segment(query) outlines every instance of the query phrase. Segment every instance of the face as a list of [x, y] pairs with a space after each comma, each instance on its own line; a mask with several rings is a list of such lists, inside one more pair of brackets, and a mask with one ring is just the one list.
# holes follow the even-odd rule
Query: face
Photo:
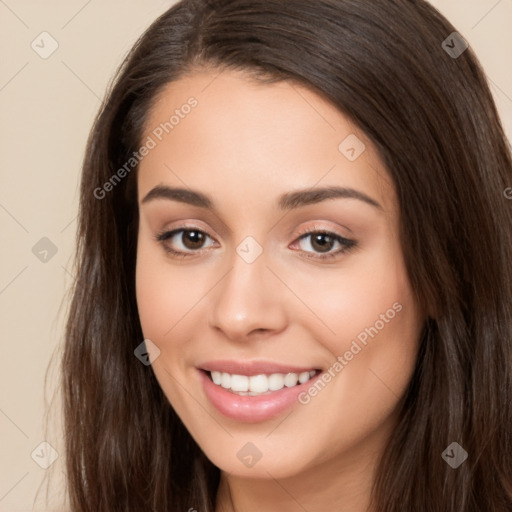
[[151, 340], [152, 368], [168, 400], [208, 458], [221, 469], [239, 477], [282, 478], [324, 468], [337, 469], [374, 458], [396, 424], [398, 408], [414, 369], [423, 318], [410, 288], [400, 244], [398, 204], [391, 181], [371, 141], [335, 107], [310, 90], [293, 83], [260, 84], [239, 72], [202, 70], [167, 85], [148, 117], [143, 142], [147, 147], [138, 170], [139, 229], [136, 274], [137, 301], [144, 338]]

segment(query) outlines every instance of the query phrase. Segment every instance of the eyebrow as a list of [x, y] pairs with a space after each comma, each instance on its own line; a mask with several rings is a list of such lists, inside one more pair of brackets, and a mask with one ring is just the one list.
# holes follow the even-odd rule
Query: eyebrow
[[[333, 187], [313, 188], [289, 192], [279, 196], [277, 205], [280, 210], [286, 211], [321, 202], [331, 199], [346, 198], [356, 199], [366, 203], [378, 209], [383, 210], [382, 206], [374, 199], [362, 192], [351, 188], [332, 186]], [[180, 188], [174, 188], [164, 185], [159, 185], [151, 189], [141, 201], [142, 204], [158, 199], [172, 200], [215, 211], [216, 210], [213, 200], [206, 195], [200, 192], [188, 189]]]

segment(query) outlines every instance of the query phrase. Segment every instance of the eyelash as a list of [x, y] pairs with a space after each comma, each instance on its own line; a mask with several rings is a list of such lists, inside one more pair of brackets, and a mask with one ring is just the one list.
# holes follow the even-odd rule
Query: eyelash
[[[321, 253], [315, 253], [316, 255], [312, 255], [308, 251], [304, 257], [323, 261], [328, 260], [348, 252], [352, 249], [357, 246], [357, 241], [346, 238], [324, 229], [315, 227], [306, 229], [299, 234], [296, 240], [300, 240], [314, 234], [321, 234], [326, 235], [340, 243], [343, 247], [337, 251], [331, 253], [319, 255]], [[156, 233], [154, 237], [163, 247], [165, 251], [174, 257], [181, 259], [191, 257], [196, 253], [200, 253], [202, 250], [193, 251], [189, 253], [181, 251], [177, 251], [168, 246], [165, 242], [169, 239], [174, 237], [177, 233], [195, 231], [205, 235], [211, 238], [207, 233], [194, 227], [187, 227], [176, 228], [171, 231], [163, 231]]]

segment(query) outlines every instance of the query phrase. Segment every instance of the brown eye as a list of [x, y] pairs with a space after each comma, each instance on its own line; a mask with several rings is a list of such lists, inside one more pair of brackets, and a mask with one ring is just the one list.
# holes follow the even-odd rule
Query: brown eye
[[170, 231], [158, 233], [155, 235], [155, 239], [163, 246], [165, 251], [177, 257], [186, 257], [193, 256], [195, 252], [200, 252], [204, 245], [206, 239], [211, 238], [209, 235], [198, 229], [192, 228], [189, 229], [183, 228]]
[[[313, 251], [302, 248], [302, 252], [304, 252], [305, 257], [314, 259], [323, 260], [336, 257], [348, 252], [351, 249], [357, 245], [356, 241], [345, 238], [335, 233], [313, 228], [302, 233], [298, 240], [299, 249], [303, 240], [310, 240], [309, 244], [312, 250]], [[341, 247], [337, 251], [331, 252], [337, 243]]]
[[335, 239], [326, 233], [316, 233], [310, 235], [312, 240], [311, 245], [314, 249], [320, 252], [329, 252], [332, 248], [335, 242]]
[[[181, 240], [185, 247], [192, 250], [201, 248], [201, 245], [204, 243], [205, 237], [203, 233], [199, 231], [195, 230], [183, 230], [182, 237], [181, 235]], [[189, 240], [189, 243], [185, 242]]]

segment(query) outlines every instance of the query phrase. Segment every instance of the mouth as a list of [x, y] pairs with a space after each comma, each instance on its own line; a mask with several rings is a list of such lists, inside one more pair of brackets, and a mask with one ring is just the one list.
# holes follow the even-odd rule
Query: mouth
[[315, 369], [298, 373], [294, 372], [250, 375], [232, 374], [227, 372], [203, 370], [209, 378], [214, 384], [240, 396], [252, 396], [269, 395], [284, 388], [290, 388], [304, 384], [321, 372], [321, 370]]
[[205, 396], [211, 405], [224, 416], [234, 421], [250, 423], [262, 422], [276, 417], [285, 412], [298, 402], [299, 395], [304, 392], [318, 380], [323, 370], [313, 367], [295, 367], [269, 363], [221, 361], [209, 363], [197, 368]]

